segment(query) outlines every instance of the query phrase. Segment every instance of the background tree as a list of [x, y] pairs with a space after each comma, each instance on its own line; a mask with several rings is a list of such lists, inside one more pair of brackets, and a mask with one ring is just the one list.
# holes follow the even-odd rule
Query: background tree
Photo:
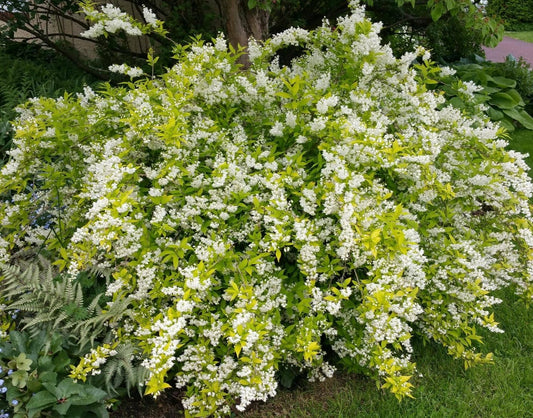
[[[102, 78], [106, 78], [110, 75], [101, 70], [112, 63], [127, 61], [146, 57], [147, 43], [137, 43], [129, 41], [123, 33], [118, 33], [111, 37], [101, 37], [97, 39], [86, 39], [79, 34], [89, 29], [90, 25], [80, 11], [80, 0], [0, 0], [0, 42], [14, 41], [38, 44], [53, 49], [70, 60], [85, 71]], [[216, 28], [220, 23], [215, 21], [218, 12], [208, 0], [158, 0], [154, 1], [122, 0], [111, 2], [118, 4], [126, 11], [134, 14], [142, 20], [142, 8], [146, 7], [154, 11], [157, 17], [167, 23], [170, 37], [177, 42], [188, 42], [193, 34], [201, 33], [210, 36], [216, 34]], [[81, 55], [79, 49], [80, 41], [88, 43], [88, 48], [96, 52], [99, 59], [91, 62]], [[152, 42], [157, 44], [163, 54], [170, 55], [170, 42], [160, 37]]]
[[[93, 50], [98, 52], [99, 60], [91, 62], [81, 56], [74, 43], [81, 38], [80, 33], [88, 29], [89, 25], [82, 14], [78, 13], [80, 7], [77, 0], [0, 0], [0, 20], [4, 23], [0, 32], [1, 38], [29, 42], [35, 42], [59, 52], [85, 71], [103, 78], [109, 77], [105, 70], [110, 64], [143, 59], [149, 46], [154, 45], [162, 57], [161, 63], [165, 65], [172, 54], [172, 42], [187, 43], [193, 35], [202, 34], [207, 40], [222, 30], [235, 48], [239, 45], [246, 47], [249, 36], [262, 41], [268, 34], [278, 32], [291, 26], [299, 26], [310, 29], [319, 25], [324, 17], [334, 19], [347, 11], [347, 1], [341, 0], [125, 0], [113, 2], [142, 20], [144, 6], [153, 11], [158, 19], [164, 21], [168, 34], [168, 39], [156, 35], [148, 42], [132, 42], [123, 32], [110, 36], [102, 36], [89, 41]], [[458, 0], [366, 0], [369, 14], [375, 19], [384, 22], [383, 38], [391, 44], [398, 54], [412, 48], [413, 44], [421, 44], [432, 49], [435, 58], [442, 61], [454, 61], [465, 55], [481, 53], [480, 44], [494, 46], [502, 37], [503, 27], [498, 21], [486, 16], [480, 1]]]
[[487, 0], [487, 10], [491, 13], [497, 15], [503, 19], [507, 30], [512, 30], [516, 31], [527, 30], [525, 31], [533, 30], [533, 0]]
[[503, 36], [503, 25], [500, 19], [487, 14], [484, 5], [485, 1], [467, 0], [367, 0], [369, 12], [375, 20], [380, 20], [384, 23], [383, 38], [390, 43], [398, 54], [411, 50], [414, 44], [421, 44], [432, 51], [433, 59], [443, 62], [452, 62], [475, 54], [483, 55], [481, 45], [494, 46], [500, 42]]

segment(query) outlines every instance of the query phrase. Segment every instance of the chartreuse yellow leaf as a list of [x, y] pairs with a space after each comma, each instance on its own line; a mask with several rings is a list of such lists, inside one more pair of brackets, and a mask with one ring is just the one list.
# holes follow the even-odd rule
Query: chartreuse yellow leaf
[[304, 359], [307, 361], [311, 361], [313, 357], [315, 357], [318, 353], [320, 349], [320, 345], [315, 341], [313, 341], [309, 343], [309, 345], [305, 348], [304, 353]]
[[242, 344], [238, 343], [236, 345], [235, 343], [234, 349], [237, 356], [238, 358], [242, 349]]
[[385, 378], [385, 382], [381, 386], [381, 388], [390, 390], [390, 392], [394, 394], [396, 398], [400, 400], [406, 397], [414, 398], [411, 393], [413, 386], [409, 381], [413, 376], [407, 375], [400, 375], [398, 376], [389, 376]]
[[281, 256], [281, 251], [278, 249], [276, 249], [276, 258], [279, 263]]
[[162, 371], [152, 375], [147, 384], [145, 392], [145, 395], [153, 394], [156, 395], [162, 391], [172, 386], [164, 381], [164, 377], [166, 376], [166, 371]]

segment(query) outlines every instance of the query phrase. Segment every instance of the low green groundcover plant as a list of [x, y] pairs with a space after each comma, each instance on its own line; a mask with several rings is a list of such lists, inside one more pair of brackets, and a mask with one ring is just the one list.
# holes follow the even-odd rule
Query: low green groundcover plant
[[[514, 64], [508, 60], [505, 65], [483, 62], [457, 65], [454, 69], [456, 71], [455, 76], [451, 74], [445, 77], [439, 74], [440, 81], [443, 85], [437, 86], [445, 92], [445, 96], [448, 102], [458, 109], [464, 109], [470, 106], [483, 103], [486, 107], [486, 112], [492, 121], [497, 122], [509, 132], [515, 131], [515, 125], [526, 129], [533, 130], [533, 118], [525, 109], [527, 104], [524, 100], [529, 100], [529, 96], [524, 97], [519, 93], [516, 79], [500, 76], [497, 72], [503, 72]], [[463, 85], [474, 83], [479, 87], [472, 97], [462, 94]], [[529, 82], [533, 82], [533, 75], [530, 69], [522, 67], [524, 72], [529, 76]], [[517, 76], [519, 73], [519, 63], [515, 67]], [[457, 84], [457, 79], [462, 79], [462, 83]], [[533, 87], [528, 85], [529, 89]]]
[[[69, 384], [94, 384], [105, 375], [109, 383], [119, 368], [106, 369], [124, 347], [129, 347], [130, 370], [144, 370], [147, 376], [140, 382], [146, 393], [156, 396], [171, 385], [184, 389], [183, 407], [190, 416], [223, 415], [275, 395], [279, 380], [289, 372], [305, 374], [311, 379], [327, 379], [339, 366], [366, 373], [399, 397], [410, 396], [415, 365], [411, 358], [413, 337], [440, 343], [467, 366], [491, 361], [491, 355], [477, 351], [479, 326], [501, 333], [492, 313], [496, 290], [510, 286], [527, 301], [533, 297], [533, 238], [529, 200], [533, 189], [521, 154], [506, 150], [505, 131], [486, 117], [480, 104], [458, 109], [444, 103], [443, 93], [426, 89], [425, 74], [431, 74], [428, 53], [421, 49], [395, 60], [390, 48], [380, 44], [380, 25], [369, 22], [358, 5], [352, 2], [352, 13], [332, 25], [327, 22], [313, 32], [292, 28], [260, 44], [252, 42], [249, 49], [250, 68], [244, 72], [237, 63], [238, 55], [221, 36], [211, 44], [199, 41], [176, 51], [177, 64], [161, 76], [58, 99], [34, 99], [20, 108], [11, 158], [0, 174], [0, 252], [10, 296], [3, 296], [2, 337], [6, 345], [23, 325], [28, 333], [46, 326], [82, 341], [77, 359], [70, 361]], [[54, 319], [39, 300], [39, 281], [25, 280], [18, 289], [13, 278], [38, 256], [51, 261], [56, 271], [41, 282], [70, 289], [70, 300]], [[289, 66], [280, 66], [276, 52], [297, 44], [303, 52]], [[466, 100], [479, 89], [471, 82], [457, 87]], [[9, 402], [0, 397], [0, 410], [22, 401], [13, 390]], [[426, 65], [426, 73], [413, 69], [415, 60]], [[140, 73], [124, 67], [131, 76]]]

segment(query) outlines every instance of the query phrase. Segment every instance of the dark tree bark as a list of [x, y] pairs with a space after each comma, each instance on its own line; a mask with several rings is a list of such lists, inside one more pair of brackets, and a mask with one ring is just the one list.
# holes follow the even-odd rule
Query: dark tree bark
[[[236, 49], [240, 46], [246, 48], [248, 45], [248, 39], [252, 37], [257, 40], [261, 41], [267, 38], [270, 13], [266, 10], [261, 9], [257, 7], [249, 10], [246, 0], [216, 0], [223, 22], [225, 26], [228, 39], [231, 45]], [[240, 59], [241, 64], [248, 68], [249, 65], [248, 55], [246, 52]]]

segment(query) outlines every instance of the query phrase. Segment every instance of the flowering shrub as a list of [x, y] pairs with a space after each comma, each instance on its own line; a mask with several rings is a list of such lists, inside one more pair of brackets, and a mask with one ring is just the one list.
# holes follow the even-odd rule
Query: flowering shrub
[[93, 39], [102, 36], [106, 37], [117, 32], [122, 31], [131, 36], [140, 36], [150, 30], [154, 30], [163, 35], [165, 32], [162, 27], [162, 22], [157, 19], [155, 14], [147, 7], [143, 6], [142, 11], [143, 17], [147, 24], [143, 24], [137, 21], [130, 15], [109, 3], [100, 7], [100, 12], [95, 8], [95, 4], [91, 2], [81, 2], [81, 8], [87, 19], [94, 24], [89, 29], [81, 33], [82, 37]]
[[[352, 3], [352, 14], [339, 20], [333, 30], [327, 22], [313, 32], [292, 28], [263, 43], [250, 43], [251, 69], [240, 72], [236, 55], [221, 36], [211, 44], [200, 41], [177, 51], [177, 64], [158, 78], [56, 99], [34, 99], [20, 109], [11, 159], [0, 173], [0, 255], [3, 263], [15, 263], [35, 253], [48, 257], [73, 282], [88, 271], [108, 272], [108, 307], [125, 300], [131, 308], [119, 319], [106, 322], [118, 345], [134, 344], [136, 357], [149, 372], [145, 393], [156, 395], [172, 385], [187, 390], [183, 405], [190, 415], [226, 414], [235, 401], [239, 410], [276, 394], [278, 370], [289, 367], [307, 373], [310, 379], [330, 378], [337, 362], [367, 372], [399, 397], [409, 396], [414, 370], [411, 341], [415, 334], [446, 346], [450, 354], [470, 365], [492, 360], [475, 349], [478, 326], [500, 333], [490, 308], [499, 301], [493, 291], [511, 285], [528, 300], [533, 294], [531, 251], [533, 240], [529, 202], [532, 189], [521, 154], [505, 151], [504, 131], [487, 119], [478, 104], [461, 110], [445, 104], [441, 93], [426, 90], [426, 78], [436, 71], [423, 49], [395, 60], [389, 47], [380, 45], [379, 26], [366, 20], [363, 9]], [[83, 381], [98, 370], [112, 351], [102, 343], [80, 360], [70, 377]], [[289, 45], [300, 45], [304, 52], [288, 66], [281, 67], [275, 53]], [[419, 57], [426, 62], [424, 71], [415, 72], [410, 63]], [[466, 97], [475, 93], [476, 87], [466, 83], [460, 91]]]

